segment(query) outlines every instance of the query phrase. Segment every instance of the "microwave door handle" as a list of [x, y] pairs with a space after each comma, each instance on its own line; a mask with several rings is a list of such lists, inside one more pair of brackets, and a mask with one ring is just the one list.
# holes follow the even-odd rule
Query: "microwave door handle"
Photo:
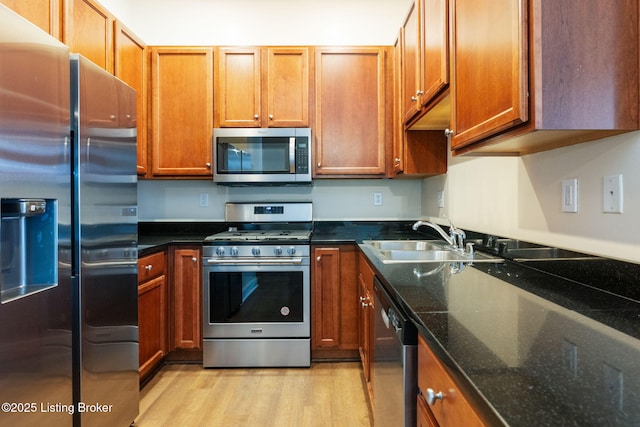
[[296, 144], [295, 146], [296, 138], [294, 137], [290, 137], [289, 140], [289, 156], [290, 168], [289, 172], [293, 174], [296, 172], [295, 167], [295, 152]]

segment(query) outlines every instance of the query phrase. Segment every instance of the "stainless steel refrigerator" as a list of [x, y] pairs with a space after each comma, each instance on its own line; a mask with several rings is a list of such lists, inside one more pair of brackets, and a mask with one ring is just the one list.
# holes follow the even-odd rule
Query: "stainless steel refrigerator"
[[138, 414], [137, 239], [136, 123], [135, 92], [119, 80], [80, 56], [69, 53], [68, 48], [0, 4], [0, 227], [0, 425], [25, 426], [129, 426]]

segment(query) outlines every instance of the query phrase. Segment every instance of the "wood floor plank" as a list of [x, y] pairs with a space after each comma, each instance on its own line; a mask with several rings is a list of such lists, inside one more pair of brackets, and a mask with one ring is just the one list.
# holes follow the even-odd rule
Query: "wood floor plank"
[[135, 423], [135, 427], [153, 427], [182, 425], [216, 427], [269, 427], [327, 427], [368, 427], [372, 426], [363, 384], [360, 364], [356, 362], [314, 363], [310, 368], [271, 369], [203, 369], [200, 365], [179, 364], [167, 365], [141, 390], [140, 413]]

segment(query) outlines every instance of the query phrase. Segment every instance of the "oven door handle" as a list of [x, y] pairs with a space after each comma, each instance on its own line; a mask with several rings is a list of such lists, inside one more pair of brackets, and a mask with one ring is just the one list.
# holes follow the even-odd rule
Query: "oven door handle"
[[211, 265], [262, 265], [260, 264], [269, 265], [301, 265], [304, 259], [300, 258], [289, 258], [285, 259], [277, 258], [261, 258], [259, 259], [206, 259], [204, 263]]

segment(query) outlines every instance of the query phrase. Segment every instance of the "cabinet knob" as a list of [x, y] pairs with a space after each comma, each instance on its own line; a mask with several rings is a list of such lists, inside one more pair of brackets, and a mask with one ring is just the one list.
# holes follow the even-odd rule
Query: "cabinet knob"
[[425, 93], [424, 92], [418, 89], [416, 92], [416, 96], [421, 96]]
[[273, 115], [269, 114], [271, 115], [268, 116], [270, 120], [273, 120]]
[[197, 262], [197, 258], [196, 257], [192, 257], [192, 262], [196, 263]]
[[317, 256], [316, 260], [319, 262], [321, 261], [321, 256]]
[[147, 271], [151, 271], [152, 269], [152, 265], [147, 265], [144, 267]]
[[427, 388], [426, 393], [426, 398], [427, 402], [430, 406], [434, 405], [436, 400], [443, 400], [444, 396], [442, 392], [440, 391], [436, 393], [433, 389], [429, 388]]
[[417, 98], [416, 96], [412, 96], [411, 98], [411, 102], [417, 102]]
[[205, 162], [205, 166], [209, 169], [211, 168], [211, 163], [207, 162], [206, 164]]
[[321, 167], [321, 163], [319, 161], [317, 164], [318, 169], [319, 168]]
[[257, 114], [256, 114], [254, 115], [254, 119], [257, 119], [255, 120], [259, 119], [259, 115]]
[[444, 130], [444, 133], [446, 137], [450, 137], [454, 135], [454, 131], [450, 129], [448, 129], [448, 128]]
[[394, 161], [395, 164], [398, 165], [400, 164], [400, 158], [395, 158]]

